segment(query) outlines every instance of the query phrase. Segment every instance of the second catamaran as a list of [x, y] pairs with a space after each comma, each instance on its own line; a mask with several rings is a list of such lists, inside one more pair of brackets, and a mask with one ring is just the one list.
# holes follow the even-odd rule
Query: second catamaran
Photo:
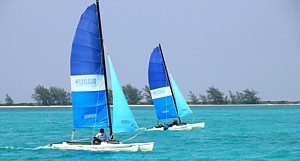
[[[190, 108], [187, 104], [185, 100], [173, 78], [168, 72], [160, 44], [153, 50], [150, 58], [148, 70], [148, 78], [151, 95], [156, 113], [158, 121], [158, 125], [148, 129], [148, 131], [159, 130], [190, 130], [204, 128], [206, 122], [194, 123], [185, 123], [181, 121], [181, 117], [186, 116], [193, 113]], [[167, 119], [176, 119], [172, 124], [167, 124]], [[162, 124], [159, 123], [160, 120], [164, 120], [166, 121]]]

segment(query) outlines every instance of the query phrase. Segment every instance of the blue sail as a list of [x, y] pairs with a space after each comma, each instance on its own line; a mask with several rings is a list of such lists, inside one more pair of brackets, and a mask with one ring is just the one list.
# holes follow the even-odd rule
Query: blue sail
[[100, 34], [98, 26], [97, 9], [95, 4], [90, 5], [81, 16], [79, 23], [76, 30], [72, 45], [71, 57], [70, 61], [71, 75], [72, 105], [73, 115], [73, 120], [74, 128], [102, 127], [109, 127], [108, 116], [108, 110], [106, 101], [107, 97], [105, 91], [106, 89], [104, 79], [104, 70], [102, 61], [100, 40], [99, 37]]
[[138, 128], [137, 124], [134, 118], [130, 108], [123, 92], [117, 76], [114, 68], [109, 55], [108, 56], [108, 60], [110, 68], [111, 78], [112, 87], [113, 105], [113, 131], [116, 133], [131, 131], [132, 131]]
[[167, 75], [162, 56], [162, 55], [158, 46], [153, 51], [150, 58], [148, 70], [148, 78], [150, 90], [155, 109], [158, 120], [170, 118], [178, 118], [175, 105]]
[[187, 115], [192, 114], [192, 112], [190, 108], [186, 102], [186, 101], [179, 89], [171, 74], [169, 74], [169, 76], [172, 88], [176, 103], [178, 114], [179, 117], [183, 117]]

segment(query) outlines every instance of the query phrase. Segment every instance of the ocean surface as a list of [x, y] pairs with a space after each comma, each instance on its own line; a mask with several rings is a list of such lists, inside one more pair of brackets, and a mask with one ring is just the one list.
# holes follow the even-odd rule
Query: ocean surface
[[[73, 150], [65, 150], [51, 149], [47, 148], [47, 144], [57, 142], [70, 140], [71, 133], [73, 129], [72, 124], [72, 113], [70, 108], [26, 108], [0, 109], [0, 161], [7, 161], [17, 160], [26, 161], [31, 161], [35, 160], [50, 161], [70, 160], [75, 161], [80, 160], [84, 161], [105, 160], [113, 161], [118, 160], [222, 160], [276, 160], [280, 161], [285, 160], [300, 160], [300, 106], [206, 106], [202, 107], [191, 107], [195, 115], [182, 118], [186, 122], [192, 122], [194, 117], [194, 122], [206, 122], [206, 128], [193, 131], [160, 131], [144, 132], [138, 131], [127, 133], [115, 134], [115, 138], [121, 141], [124, 141], [137, 134], [137, 136], [127, 142], [147, 142], [154, 141], [155, 144], [153, 152], [140, 152], [136, 153], [124, 152], [104, 152]], [[156, 124], [156, 117], [152, 107], [132, 107], [132, 110], [139, 127], [149, 127]], [[90, 139], [100, 129], [77, 129], [75, 139], [90, 141]]]

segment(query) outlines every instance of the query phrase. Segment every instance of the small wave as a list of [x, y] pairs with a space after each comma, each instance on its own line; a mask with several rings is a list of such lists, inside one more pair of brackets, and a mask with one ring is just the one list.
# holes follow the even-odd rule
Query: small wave
[[14, 149], [14, 147], [12, 146], [6, 146], [4, 147], [0, 147], [0, 149], [4, 149], [9, 150], [10, 149]]
[[47, 145], [45, 146], [41, 146], [34, 148], [35, 150], [44, 149], [49, 149], [51, 148]]
[[43, 149], [47, 149], [50, 147], [46, 146], [41, 146], [34, 148], [19, 147], [10, 146], [6, 146], [4, 147], [0, 147], [0, 150], [36, 150]]

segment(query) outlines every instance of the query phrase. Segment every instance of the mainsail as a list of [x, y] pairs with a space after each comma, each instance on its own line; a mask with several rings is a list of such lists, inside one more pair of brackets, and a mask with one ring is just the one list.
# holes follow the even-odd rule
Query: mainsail
[[131, 131], [137, 129], [137, 125], [123, 92], [117, 76], [109, 55], [108, 56], [108, 62], [110, 67], [111, 81], [112, 85], [113, 105], [113, 132], [116, 133]]
[[103, 58], [101, 54], [101, 43], [99, 37], [100, 34], [98, 26], [97, 8], [95, 4], [90, 5], [81, 16], [79, 23], [77, 27], [72, 46], [71, 58], [70, 62], [71, 70], [71, 80], [72, 100], [73, 120], [74, 128], [101, 127], [109, 127], [108, 114], [106, 90], [104, 79], [104, 66], [102, 62]]
[[155, 109], [158, 120], [172, 118], [178, 118], [175, 103], [172, 94], [164, 62], [161, 51], [159, 47], [156, 47], [153, 51], [150, 58], [148, 70], [148, 78], [150, 90]]

